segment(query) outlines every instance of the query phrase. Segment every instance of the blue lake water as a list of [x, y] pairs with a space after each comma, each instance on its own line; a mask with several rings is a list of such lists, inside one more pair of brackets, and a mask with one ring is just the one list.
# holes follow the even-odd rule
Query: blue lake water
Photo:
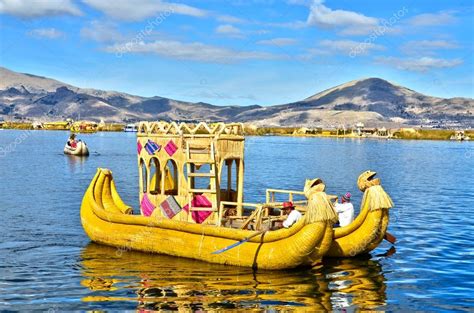
[[80, 136], [88, 143], [92, 155], [87, 158], [69, 157], [61, 154], [68, 132], [1, 130], [0, 138], [0, 309], [65, 311], [70, 310], [118, 309], [207, 310], [246, 309], [269, 310], [292, 309], [311, 311], [320, 310], [368, 310], [472, 311], [474, 307], [474, 222], [472, 218], [474, 207], [474, 142], [406, 141], [273, 137], [250, 137], [246, 138], [245, 201], [264, 201], [266, 188], [302, 189], [305, 178], [321, 177], [326, 183], [328, 193], [339, 194], [351, 191], [357, 208], [362, 195], [355, 186], [358, 175], [368, 169], [377, 171], [384, 187], [395, 202], [388, 231], [398, 238], [394, 252], [386, 241], [368, 256], [352, 259], [325, 260], [323, 268], [286, 271], [253, 271], [249, 269], [209, 264], [191, 260], [123, 251], [90, 243], [81, 226], [79, 210], [83, 194], [98, 166], [112, 169], [120, 195], [129, 205], [138, 206], [138, 174], [134, 133], [100, 133]]

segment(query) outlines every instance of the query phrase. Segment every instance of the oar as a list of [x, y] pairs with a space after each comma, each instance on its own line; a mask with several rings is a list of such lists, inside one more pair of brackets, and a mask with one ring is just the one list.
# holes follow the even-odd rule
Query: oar
[[396, 237], [387, 232], [386, 231], [384, 238], [386, 240], [392, 244], [395, 244], [396, 240]]
[[250, 240], [250, 239], [266, 232], [268, 230], [262, 230], [264, 231], [260, 231], [249, 236], [240, 241], [226, 247], [216, 251], [212, 252], [212, 254], [219, 254], [226, 251], [236, 247]]

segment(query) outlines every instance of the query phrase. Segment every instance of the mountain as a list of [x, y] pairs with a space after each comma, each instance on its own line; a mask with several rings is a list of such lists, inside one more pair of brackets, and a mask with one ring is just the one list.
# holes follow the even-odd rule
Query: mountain
[[317, 123], [338, 125], [339, 124], [352, 124], [360, 121], [375, 124], [393, 123], [416, 124], [429, 121], [459, 122], [469, 125], [474, 125], [474, 100], [470, 98], [457, 98], [447, 99], [427, 96], [405, 87], [399, 86], [379, 78], [368, 78], [349, 82], [323, 91], [298, 102], [256, 109], [242, 113], [239, 118], [248, 119], [251, 115], [265, 122], [284, 123], [291, 120], [293, 124], [302, 124], [306, 121], [312, 119]]
[[287, 104], [268, 106], [218, 106], [200, 102], [192, 103], [157, 96], [153, 97], [142, 97], [120, 92], [80, 88], [53, 79], [27, 74], [19, 73], [0, 67], [0, 117], [22, 119], [22, 118], [48, 120], [69, 118], [98, 120], [103, 119], [107, 121], [120, 122], [163, 119], [167, 120], [220, 121], [239, 121], [269, 126], [337, 126], [343, 124], [348, 126], [360, 121], [370, 125], [387, 125], [400, 124], [413, 125], [430, 122], [446, 124], [456, 122], [465, 125], [474, 125], [474, 100], [470, 98], [458, 98], [446, 99], [428, 96], [379, 78], [371, 78], [352, 81], [318, 93], [303, 100]]
[[152, 97], [142, 97], [120, 92], [80, 88], [48, 78], [27, 74], [19, 73], [0, 67], [0, 115], [6, 119], [11, 118], [25, 118], [45, 120], [63, 119], [68, 118], [98, 120], [103, 119], [107, 121], [116, 122], [163, 119], [168, 120], [199, 120], [214, 121], [227, 120], [243, 111], [256, 108], [259, 106], [216, 106], [201, 102], [193, 103], [170, 99], [158, 96]]

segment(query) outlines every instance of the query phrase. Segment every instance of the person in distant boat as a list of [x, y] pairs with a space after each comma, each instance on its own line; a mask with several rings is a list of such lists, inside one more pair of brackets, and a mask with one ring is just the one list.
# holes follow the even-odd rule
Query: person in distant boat
[[350, 201], [351, 197], [351, 193], [347, 192], [346, 194], [341, 197], [341, 203], [338, 203], [336, 198], [335, 209], [338, 215], [339, 221], [338, 226], [336, 223], [335, 227], [339, 227], [337, 226], [343, 227], [349, 225], [354, 219], [354, 208], [351, 202]]
[[76, 136], [75, 134], [71, 134], [69, 137], [68, 142], [67, 140], [67, 145], [73, 148], [76, 148], [77, 147], [77, 143]]
[[299, 220], [302, 218], [302, 214], [297, 210], [296, 211], [295, 207], [292, 202], [288, 201], [290, 202], [284, 202], [283, 204], [283, 208], [282, 208], [284, 215], [288, 215], [286, 219], [281, 223], [277, 225], [276, 225], [275, 229], [285, 228], [289, 228]]

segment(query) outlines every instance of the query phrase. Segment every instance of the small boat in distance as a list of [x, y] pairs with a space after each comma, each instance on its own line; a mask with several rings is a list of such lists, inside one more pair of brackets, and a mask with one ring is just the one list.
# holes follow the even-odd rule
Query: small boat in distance
[[66, 144], [64, 148], [64, 154], [79, 156], [88, 156], [89, 154], [88, 148], [85, 142], [81, 141], [79, 141], [78, 140], [77, 145], [75, 148], [70, 146]]
[[79, 156], [88, 156], [89, 154], [88, 148], [85, 142], [81, 140], [76, 140], [75, 138], [75, 134], [71, 134], [71, 135], [65, 145], [63, 150], [64, 154]]
[[124, 129], [124, 132], [137, 132], [138, 130], [138, 128], [136, 124], [127, 124]]

